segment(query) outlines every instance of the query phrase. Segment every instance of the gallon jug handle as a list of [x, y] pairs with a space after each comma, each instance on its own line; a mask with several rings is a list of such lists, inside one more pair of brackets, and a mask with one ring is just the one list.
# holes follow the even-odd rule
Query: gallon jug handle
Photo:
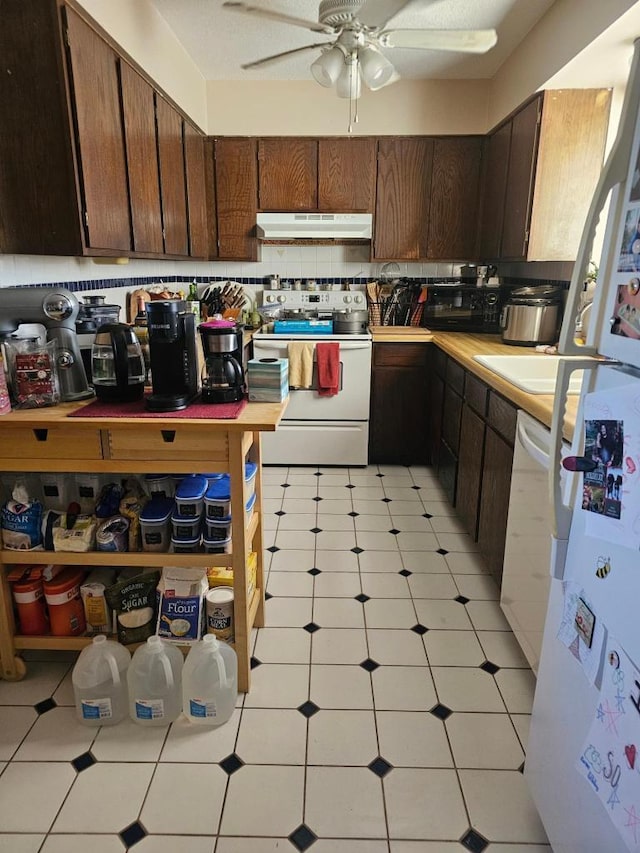
[[170, 663], [165, 655], [162, 655], [161, 658], [162, 665], [164, 669], [166, 682], [168, 687], [171, 688], [174, 686], [174, 682], [172, 669]]
[[118, 685], [120, 682], [120, 674], [114, 654], [109, 654], [107, 658], [109, 666], [111, 672], [114, 685]]
[[220, 687], [227, 688], [226, 668], [225, 670], [224, 662], [220, 653], [218, 652], [216, 655], [216, 662], [218, 670]]

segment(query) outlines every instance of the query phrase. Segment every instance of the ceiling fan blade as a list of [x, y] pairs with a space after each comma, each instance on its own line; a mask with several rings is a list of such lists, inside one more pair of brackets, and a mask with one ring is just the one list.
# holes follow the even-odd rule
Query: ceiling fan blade
[[304, 28], [312, 31], [334, 35], [336, 30], [333, 27], [316, 22], [306, 20], [280, 12], [256, 6], [243, 2], [232, 2], [232, 0], [228, 0], [221, 5], [231, 11], [250, 14]]
[[365, 26], [373, 28], [381, 28], [408, 4], [411, 0], [365, 0], [358, 10], [356, 14], [357, 19]]
[[326, 47], [327, 43], [321, 43], [313, 44], [275, 54], [252, 62], [241, 65], [241, 68], [245, 70], [258, 67], [277, 62], [287, 57], [304, 51]]
[[497, 42], [497, 33], [492, 29], [487, 30], [390, 30], [380, 34], [380, 42], [384, 47], [399, 48], [424, 49], [484, 54], [491, 49]]

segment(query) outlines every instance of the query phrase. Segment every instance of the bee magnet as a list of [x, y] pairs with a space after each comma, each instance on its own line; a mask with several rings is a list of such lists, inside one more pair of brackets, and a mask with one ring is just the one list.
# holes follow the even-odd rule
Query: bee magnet
[[603, 579], [607, 577], [611, 570], [610, 557], [598, 557], [597, 566], [595, 574], [599, 579]]

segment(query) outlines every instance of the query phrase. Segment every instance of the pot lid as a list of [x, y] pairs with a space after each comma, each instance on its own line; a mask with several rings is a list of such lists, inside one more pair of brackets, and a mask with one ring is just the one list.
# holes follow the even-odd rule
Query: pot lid
[[511, 296], [516, 297], [521, 297], [539, 299], [543, 299], [558, 298], [562, 292], [562, 288], [556, 285], [529, 285], [515, 289], [511, 292]]

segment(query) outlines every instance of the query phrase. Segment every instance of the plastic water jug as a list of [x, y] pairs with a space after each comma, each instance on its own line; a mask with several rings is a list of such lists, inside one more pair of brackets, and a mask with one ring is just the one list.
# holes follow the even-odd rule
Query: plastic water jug
[[151, 636], [135, 652], [127, 674], [130, 716], [137, 723], [147, 726], [165, 726], [176, 720], [181, 711], [181, 701], [183, 656], [180, 650], [156, 636]]
[[206, 634], [203, 639], [191, 648], [184, 665], [183, 676], [183, 712], [190, 722], [201, 725], [218, 726], [228, 721], [234, 709], [237, 696], [237, 659], [235, 651], [225, 643], [221, 642], [212, 634]]
[[130, 652], [120, 644], [109, 640], [103, 635], [96, 635], [91, 644], [83, 649], [74, 667], [72, 674], [72, 682], [78, 719], [83, 723], [90, 726], [115, 725], [126, 717], [128, 708], [127, 671], [131, 662]]

